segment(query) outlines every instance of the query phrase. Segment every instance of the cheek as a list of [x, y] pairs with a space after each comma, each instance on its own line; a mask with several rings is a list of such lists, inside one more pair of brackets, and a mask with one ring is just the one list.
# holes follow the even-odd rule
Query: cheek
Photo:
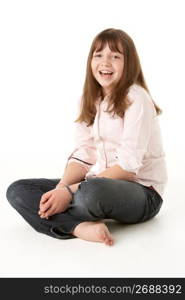
[[122, 63], [122, 64], [118, 66], [118, 70], [120, 77], [123, 73], [124, 69], [124, 63]]
[[97, 69], [97, 65], [95, 64], [94, 63], [91, 67], [92, 73], [95, 78], [97, 78], [99, 74], [98, 75]]
[[94, 62], [91, 62], [91, 68], [93, 75], [96, 67]]

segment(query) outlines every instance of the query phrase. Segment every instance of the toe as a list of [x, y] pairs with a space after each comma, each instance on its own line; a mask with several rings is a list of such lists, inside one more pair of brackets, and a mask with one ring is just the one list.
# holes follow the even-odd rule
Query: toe
[[114, 244], [114, 242], [112, 238], [110, 241], [109, 239], [109, 244], [112, 245]]

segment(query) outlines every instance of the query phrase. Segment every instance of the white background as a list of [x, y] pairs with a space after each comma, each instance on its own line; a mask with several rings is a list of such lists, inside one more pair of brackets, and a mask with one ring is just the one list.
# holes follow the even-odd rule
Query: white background
[[[6, 201], [5, 193], [9, 183], [22, 178], [60, 178], [68, 156], [73, 149], [73, 123], [76, 117], [77, 104], [82, 91], [85, 75], [87, 58], [91, 43], [96, 34], [105, 29], [110, 27], [122, 29], [128, 33], [134, 41], [139, 55], [144, 75], [153, 99], [163, 110], [160, 120], [169, 178], [165, 193], [163, 211], [159, 218], [162, 223], [163, 235], [153, 244], [151, 249], [140, 247], [148, 259], [139, 267], [132, 263], [129, 254], [132, 250], [134, 256], [133, 246], [130, 242], [130, 238], [125, 242], [124, 238], [126, 229], [118, 236], [123, 242], [120, 247], [115, 245], [113, 250], [102, 248], [103, 253], [109, 251], [110, 258], [123, 256], [124, 250], [127, 258], [123, 268], [119, 266], [108, 269], [107, 276], [159, 276], [185, 276], [184, 246], [184, 227], [185, 195], [183, 187], [184, 183], [185, 152], [184, 131], [184, 111], [185, 107], [184, 86], [185, 54], [184, 31], [185, 26], [183, 0], [169, 1], [149, 0], [112, 0], [78, 0], [58, 1], [54, 0], [10, 1], [0, 1], [0, 124], [1, 140], [0, 153], [1, 205], [2, 215], [0, 219], [2, 242], [0, 259], [6, 255], [7, 260], [2, 262], [1, 276], [57, 276], [78, 276], [105, 276], [105, 272], [99, 269], [99, 262], [94, 261], [94, 268], [91, 272], [88, 263], [79, 262], [84, 268], [74, 270], [72, 263], [63, 268], [63, 273], [59, 272], [57, 262], [55, 267], [50, 266], [45, 269], [33, 266], [32, 262], [36, 252], [42, 250], [43, 244], [36, 250], [32, 244], [26, 249], [30, 264], [26, 269], [24, 265], [24, 260], [18, 263], [16, 259], [22, 253], [26, 254], [22, 245], [31, 233], [33, 239], [54, 245], [51, 251], [55, 251], [62, 246], [56, 253], [67, 256], [69, 250], [66, 245], [78, 245], [80, 252], [83, 247], [100, 251], [100, 245], [86, 242], [76, 239], [65, 242], [56, 240], [39, 234], [32, 230], [9, 205]], [[143, 240], [146, 244], [154, 238], [150, 235], [146, 224], [143, 233]], [[155, 259], [150, 257], [148, 250], [156, 252], [158, 248], [162, 249], [159, 241], [164, 247]], [[155, 238], [160, 235], [161, 223], [157, 223], [158, 229]], [[11, 257], [12, 246], [15, 251], [15, 256]], [[144, 232], [147, 232], [147, 242], [145, 238]], [[134, 238], [138, 237], [138, 228]], [[155, 226], [155, 220], [150, 227]], [[159, 258], [160, 264], [156, 267]], [[153, 259], [153, 265], [149, 266]]]

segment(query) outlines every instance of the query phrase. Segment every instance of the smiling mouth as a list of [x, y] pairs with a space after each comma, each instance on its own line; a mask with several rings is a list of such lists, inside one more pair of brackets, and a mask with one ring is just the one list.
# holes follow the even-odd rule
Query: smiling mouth
[[109, 71], [99, 71], [99, 74], [104, 77], [111, 77], [113, 74], [113, 72]]

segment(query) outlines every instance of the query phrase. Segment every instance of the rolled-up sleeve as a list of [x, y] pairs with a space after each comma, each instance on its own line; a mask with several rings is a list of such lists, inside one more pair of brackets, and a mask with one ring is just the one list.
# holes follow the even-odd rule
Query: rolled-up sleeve
[[68, 158], [68, 160], [67, 164], [68, 164], [73, 161], [77, 162], [85, 167], [88, 172], [95, 163], [96, 163], [97, 157], [96, 148], [94, 144], [94, 139], [91, 132], [91, 127], [87, 127], [87, 123], [83, 122], [79, 123], [75, 123], [75, 148]]
[[143, 164], [142, 162], [145, 154], [147, 153], [147, 149], [152, 130], [154, 115], [155, 117], [155, 108], [153, 102], [149, 100], [148, 96], [144, 92], [137, 96], [137, 94], [130, 98], [132, 103], [126, 111], [123, 120], [123, 131], [120, 143], [121, 144], [116, 153], [117, 164], [125, 170], [131, 172], [135, 173], [137, 175], [139, 170]]

